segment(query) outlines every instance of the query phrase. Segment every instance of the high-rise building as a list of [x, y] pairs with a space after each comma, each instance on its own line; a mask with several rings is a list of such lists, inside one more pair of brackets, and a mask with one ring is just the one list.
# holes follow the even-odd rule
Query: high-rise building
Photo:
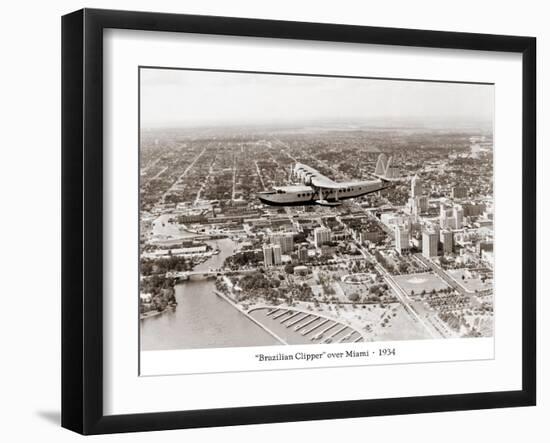
[[411, 198], [408, 199], [408, 208], [410, 215], [414, 217], [415, 218], [417, 218], [420, 212], [418, 207], [416, 199], [411, 197]]
[[412, 178], [411, 183], [411, 197], [414, 198], [422, 196], [424, 192], [423, 189], [422, 183], [418, 176], [416, 175]]
[[422, 235], [422, 253], [425, 257], [429, 258], [437, 255], [438, 251], [438, 245], [439, 243], [437, 233], [434, 231], [425, 231]]
[[453, 214], [452, 213], [452, 208], [449, 208], [447, 204], [445, 202], [441, 202], [440, 205], [440, 227], [443, 229], [447, 228], [449, 223], [447, 219], [452, 218]]
[[442, 245], [442, 251], [444, 255], [453, 253], [453, 235], [452, 231], [448, 230], [443, 230], [441, 231], [440, 232], [440, 241]]
[[464, 211], [461, 205], [454, 205], [453, 210], [453, 216], [456, 220], [456, 225], [455, 229], [462, 229], [463, 225], [463, 221]]
[[274, 265], [273, 264], [273, 250], [271, 245], [265, 245], [263, 246], [264, 264], [266, 267]]
[[420, 213], [424, 213], [428, 211], [428, 197], [426, 196], [418, 196], [417, 199], [417, 204]]
[[281, 249], [280, 245], [276, 244], [277, 245], [272, 245], [273, 257], [273, 264], [276, 265], [280, 265], [282, 262], [282, 256]]
[[275, 233], [270, 235], [270, 240], [272, 244], [278, 244], [281, 248], [281, 252], [284, 254], [292, 252], [294, 245], [294, 234], [291, 232], [284, 232], [282, 233]]
[[461, 205], [456, 205], [450, 206], [443, 202], [440, 205], [440, 226], [443, 230], [447, 228], [457, 230], [462, 229], [463, 225], [464, 210]]
[[429, 207], [428, 200], [427, 196], [418, 196], [413, 198], [413, 197], [409, 198], [409, 211], [411, 215], [417, 218], [419, 215], [427, 212]]
[[394, 227], [395, 241], [395, 247], [396, 251], [400, 254], [410, 250], [410, 232], [407, 226], [403, 225], [399, 225]]
[[314, 229], [314, 236], [315, 246], [318, 248], [325, 243], [329, 242], [331, 239], [331, 230], [325, 227], [318, 227]]

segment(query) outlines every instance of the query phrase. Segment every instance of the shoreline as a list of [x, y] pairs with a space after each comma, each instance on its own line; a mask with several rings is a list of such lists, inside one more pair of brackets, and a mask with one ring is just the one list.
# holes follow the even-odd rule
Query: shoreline
[[144, 313], [140, 313], [140, 321], [149, 318], [155, 317], [163, 314], [170, 310], [173, 312], [175, 311], [177, 305], [168, 305], [167, 308], [162, 311], [154, 310], [156, 311], [148, 311]]
[[228, 296], [217, 290], [214, 290], [214, 294], [220, 297], [250, 320], [261, 328], [266, 332], [272, 336], [283, 345], [288, 345], [288, 343], [264, 325], [255, 319]]

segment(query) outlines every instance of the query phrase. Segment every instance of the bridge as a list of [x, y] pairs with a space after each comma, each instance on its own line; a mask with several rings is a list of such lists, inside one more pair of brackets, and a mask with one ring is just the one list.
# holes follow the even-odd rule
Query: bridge
[[258, 272], [258, 269], [254, 268], [255, 269], [238, 269], [240, 270], [223, 269], [193, 270], [191, 271], [168, 272], [164, 275], [168, 278], [174, 278], [180, 280], [189, 280], [191, 277], [204, 278], [222, 276], [226, 275], [247, 274]]

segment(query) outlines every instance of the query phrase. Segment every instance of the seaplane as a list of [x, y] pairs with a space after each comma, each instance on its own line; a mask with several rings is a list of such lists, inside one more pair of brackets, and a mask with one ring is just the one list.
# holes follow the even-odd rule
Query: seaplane
[[294, 177], [298, 179], [299, 184], [293, 184], [286, 186], [275, 186], [272, 190], [258, 193], [259, 200], [266, 205], [277, 206], [303, 206], [307, 205], [338, 206], [346, 199], [356, 198], [385, 189], [394, 185], [396, 181], [400, 181], [397, 168], [393, 164], [392, 157], [388, 157], [382, 153], [378, 158], [375, 171], [372, 175], [377, 179], [362, 181], [336, 182], [325, 176], [315, 169], [307, 165], [300, 163], [295, 164], [290, 174], [290, 183]]

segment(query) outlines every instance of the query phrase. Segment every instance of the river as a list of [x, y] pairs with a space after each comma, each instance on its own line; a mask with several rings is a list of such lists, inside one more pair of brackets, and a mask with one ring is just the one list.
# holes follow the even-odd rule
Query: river
[[[140, 321], [141, 343], [141, 350], [166, 350], [200, 348], [236, 347], [270, 345], [279, 344], [274, 338], [221, 298], [214, 294], [215, 285], [214, 280], [198, 279], [192, 280], [175, 285], [175, 294], [178, 305], [174, 311], [169, 311], [157, 316], [147, 318]], [[222, 239], [208, 242], [211, 246], [219, 248], [221, 252], [195, 267], [196, 271], [222, 267], [226, 257], [232, 254], [235, 244], [231, 239]]]

